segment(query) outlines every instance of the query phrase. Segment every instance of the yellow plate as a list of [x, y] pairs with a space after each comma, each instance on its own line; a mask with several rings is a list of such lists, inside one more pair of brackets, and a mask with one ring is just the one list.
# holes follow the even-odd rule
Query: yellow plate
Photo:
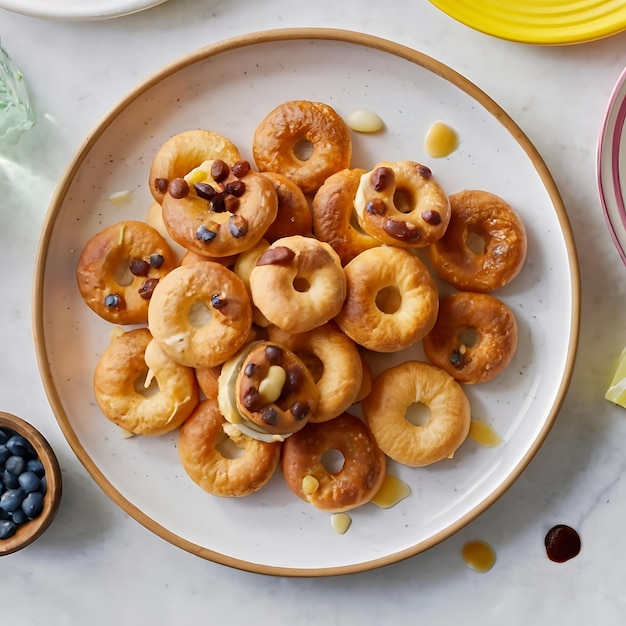
[[512, 41], [537, 44], [566, 44], [577, 43], [599, 39], [626, 30], [626, 2], [622, 0], [431, 0], [431, 3], [458, 21], [481, 32]]

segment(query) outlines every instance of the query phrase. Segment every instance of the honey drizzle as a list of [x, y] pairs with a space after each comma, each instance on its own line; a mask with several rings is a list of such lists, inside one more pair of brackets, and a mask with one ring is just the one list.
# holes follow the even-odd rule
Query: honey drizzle
[[495, 563], [496, 557], [493, 548], [485, 542], [480, 540], [473, 540], [466, 543], [462, 549], [462, 557], [469, 567], [479, 573], [484, 573], [490, 570]]
[[470, 423], [469, 437], [479, 444], [486, 447], [494, 447], [501, 444], [502, 440], [492, 427], [488, 424], [479, 420], [472, 419]]
[[437, 121], [430, 128], [425, 136], [424, 147], [429, 156], [436, 158], [441, 158], [449, 155], [458, 147], [458, 137], [455, 131], [449, 126], [443, 122]]
[[411, 494], [411, 489], [409, 485], [397, 477], [389, 474], [387, 474], [381, 487], [376, 494], [370, 501], [381, 508], [388, 509], [407, 497]]

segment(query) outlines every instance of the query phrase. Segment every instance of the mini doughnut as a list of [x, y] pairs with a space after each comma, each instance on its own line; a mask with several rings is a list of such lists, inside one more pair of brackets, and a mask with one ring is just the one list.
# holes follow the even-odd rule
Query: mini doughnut
[[[177, 429], [194, 409], [198, 401], [198, 389], [193, 369], [178, 364], [165, 354], [146, 328], [127, 331], [113, 339], [100, 356], [94, 372], [94, 391], [96, 400], [103, 413], [108, 419], [126, 430], [139, 435], [158, 435]], [[158, 388], [156, 393], [151, 393], [152, 381], [156, 381]]]
[[381, 245], [380, 241], [363, 232], [354, 216], [354, 199], [362, 177], [366, 172], [361, 169], [345, 169], [330, 176], [319, 189], [315, 195], [312, 202], [313, 232], [318, 239], [329, 243], [341, 258], [342, 265], [345, 265], [361, 252], [367, 249]]
[[[279, 463], [281, 443], [266, 443], [247, 436], [226, 421], [220, 413], [215, 400], [202, 400], [196, 409], [180, 428], [178, 442], [178, 452], [183, 467], [188, 476], [205, 491], [215, 496], [228, 497], [241, 497], [249, 495], [259, 490], [267, 484], [274, 474]], [[222, 453], [227, 444], [241, 449], [244, 453], [233, 458], [227, 449]]]
[[450, 219], [450, 207], [447, 195], [434, 178], [430, 169], [424, 165], [411, 161], [401, 161], [395, 162], [385, 161], [377, 164], [374, 169], [362, 176], [354, 201], [355, 212], [360, 225], [363, 230], [383, 243], [404, 247], [426, 247], [443, 236]]
[[264, 172], [265, 176], [273, 183], [278, 199], [278, 208], [277, 217], [267, 230], [264, 237], [270, 243], [280, 238], [295, 235], [312, 235], [312, 218], [309, 204], [302, 190], [292, 181], [283, 175], [272, 172]]
[[342, 309], [335, 319], [340, 328], [359, 345], [376, 352], [395, 352], [413, 345], [431, 330], [435, 322], [438, 308], [438, 293], [434, 281], [423, 262], [406, 249], [388, 246], [382, 246], [364, 251], [347, 264], [344, 269], [347, 281], [347, 296]]
[[295, 333], [304, 332], [328, 322], [341, 310], [346, 294], [346, 277], [339, 258], [330, 245], [310, 237], [296, 236], [278, 239], [260, 256], [250, 275], [250, 287], [254, 303], [269, 322], [288, 332]]
[[224, 257], [234, 255], [250, 248], [260, 240], [269, 226], [276, 219], [278, 203], [273, 184], [266, 177], [251, 169], [247, 161], [238, 161], [230, 166], [220, 160], [204, 162], [185, 176], [176, 178], [171, 181], [162, 202], [163, 221], [172, 238], [185, 248], [198, 254], [213, 257]]
[[[305, 194], [314, 194], [328, 176], [349, 166], [352, 152], [351, 140], [349, 128], [333, 108], [324, 103], [297, 100], [283, 103], [271, 111], [259, 125], [254, 133], [252, 149], [254, 159], [260, 171], [270, 171], [282, 174], [297, 184]], [[308, 147], [312, 149], [311, 155], [305, 154]]]
[[[344, 413], [331, 421], [316, 424], [311, 423], [283, 443], [281, 467], [285, 482], [293, 493], [317, 508], [331, 512], [340, 512], [349, 510], [369, 502], [382, 486], [386, 473], [386, 459], [365, 423], [354, 415]], [[343, 458], [343, 464], [339, 470], [325, 468], [325, 452], [338, 451]]]
[[519, 215], [503, 199], [489, 192], [477, 190], [466, 190], [450, 196], [451, 218], [446, 234], [428, 250], [429, 258], [434, 270], [439, 277], [460, 290], [484, 292], [493, 291], [509, 283], [520, 271], [524, 263], [527, 250], [527, 238], [524, 225]]
[[187, 251], [185, 248], [172, 239], [163, 221], [162, 214], [162, 207], [158, 202], [154, 201], [149, 205], [146, 217], [146, 223], [156, 229], [167, 242], [179, 261], [183, 258]]
[[218, 402], [220, 410], [228, 421], [242, 428], [243, 432], [253, 437], [265, 440], [282, 440], [303, 428], [317, 409], [319, 394], [313, 378], [302, 361], [291, 351], [270, 341], [260, 341], [248, 345], [239, 353], [224, 363], [218, 382]]
[[101, 317], [110, 322], [124, 325], [133, 324], [146, 324], [149, 302], [156, 284], [177, 265], [177, 260], [166, 240], [152, 227], [141, 221], [123, 221], [106, 228], [91, 238], [84, 247], [77, 264], [76, 275], [79, 290], [86, 304]]
[[363, 381], [363, 367], [361, 357], [356, 344], [332, 323], [328, 323], [304, 333], [294, 334], [287, 333], [273, 326], [267, 329], [271, 340], [295, 353], [303, 362], [312, 374], [319, 392], [319, 402], [316, 410], [311, 417], [310, 422], [323, 422], [334, 418], [344, 412], [355, 402]]
[[210, 261], [218, 263], [226, 267], [231, 268], [234, 264], [238, 256], [239, 255], [234, 255], [223, 257], [214, 257], [201, 255], [195, 252], [187, 250], [180, 260], [180, 265], [187, 265], [199, 262], [205, 262]]
[[[425, 466], [453, 456], [468, 435], [470, 423], [470, 404], [462, 388], [449, 374], [433, 365], [417, 361], [406, 361], [384, 371], [374, 379], [371, 393], [361, 403], [364, 417], [376, 441], [385, 454], [395, 461], [413, 467]], [[412, 404], [424, 404], [430, 411], [429, 421], [424, 425], [414, 425], [406, 417], [407, 411]]]
[[218, 263], [205, 262], [178, 266], [158, 284], [152, 296], [148, 313], [148, 325], [154, 337], [169, 356], [184, 365], [195, 368], [212, 367], [219, 364], [237, 352], [247, 339], [251, 327], [252, 307], [245, 287], [240, 279], [231, 271]]
[[[251, 273], [254, 268], [259, 257], [269, 248], [270, 244], [264, 237], [258, 243], [248, 250], [238, 255], [232, 269], [235, 273], [243, 282], [251, 299], [252, 297], [250, 286], [250, 277]], [[253, 314], [253, 323], [264, 328], [271, 324], [260, 311], [254, 302], [252, 302]]]
[[220, 159], [228, 163], [234, 163], [241, 159], [238, 148], [227, 138], [208, 130], [197, 129], [182, 132], [171, 137], [164, 143], [156, 153], [151, 164], [149, 175], [149, 188], [154, 200], [161, 204], [170, 182], [176, 178], [182, 177], [205, 161]]
[[518, 331], [515, 317], [511, 309], [500, 300], [490, 294], [467, 292], [456, 292], [440, 301], [438, 317], [434, 327], [423, 340], [424, 352], [429, 361], [443, 369], [461, 383], [472, 384], [488, 382], [500, 374], [511, 361], [517, 349]]

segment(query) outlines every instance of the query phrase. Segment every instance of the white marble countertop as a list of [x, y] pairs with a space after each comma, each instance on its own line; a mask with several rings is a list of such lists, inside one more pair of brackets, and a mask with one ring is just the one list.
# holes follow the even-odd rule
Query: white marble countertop
[[[240, 0], [171, 0], [147, 11], [106, 21], [75, 23], [49, 21], [0, 10], [0, 39], [26, 77], [38, 120], [7, 159], [0, 154], [0, 282], [4, 304], [0, 310], [0, 409], [20, 415], [40, 428], [58, 454], [64, 478], [64, 499], [54, 524], [35, 544], [0, 561], [0, 614], [2, 623], [97, 624], [225, 622], [241, 625], [271, 618], [274, 623], [309, 624], [459, 624], [595, 624], [622, 624], [625, 611], [626, 496], [625, 469], [626, 411], [603, 400], [619, 352], [626, 343], [626, 272], [607, 232], [596, 187], [595, 154], [597, 135], [612, 87], [626, 64], [626, 33], [592, 43], [563, 47], [542, 47], [507, 42], [464, 28], [424, 0], [390, 0], [381, 4], [346, 1]], [[163, 66], [190, 51], [220, 39], [256, 30], [308, 26], [335, 27], [370, 33], [416, 48], [442, 61], [478, 85], [516, 121], [542, 154], [562, 194], [578, 244], [582, 283], [582, 321], [578, 357], [570, 390], [554, 427], [533, 461], [508, 492], [476, 520], [436, 547], [405, 561], [369, 572], [319, 579], [281, 578], [239, 571], [198, 558], [152, 534], [114, 504], [92, 480], [69, 448], [50, 409], [40, 381], [31, 334], [31, 287], [40, 227], [56, 184], [86, 135], [129, 90]], [[547, 559], [543, 543], [546, 531], [556, 523], [570, 524], [582, 537], [582, 553], [562, 565]], [[467, 567], [461, 557], [461, 546], [472, 537], [486, 540], [494, 547], [498, 560], [491, 571], [480, 575]]]

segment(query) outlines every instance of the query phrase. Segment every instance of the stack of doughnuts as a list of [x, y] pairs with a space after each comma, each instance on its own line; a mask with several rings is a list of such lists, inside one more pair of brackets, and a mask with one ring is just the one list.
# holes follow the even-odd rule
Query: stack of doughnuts
[[[462, 385], [487, 382], [504, 371], [517, 349], [517, 327], [511, 310], [491, 293], [511, 281], [523, 267], [527, 238], [520, 217], [505, 201], [485, 191], [465, 191], [449, 196], [426, 165], [410, 160], [381, 160], [367, 170], [352, 164], [351, 130], [336, 111], [325, 103], [297, 100], [277, 105], [259, 124], [252, 138], [251, 160], [229, 139], [209, 130], [185, 131], [165, 141], [152, 160], [148, 182], [151, 201], [147, 222], [124, 221], [97, 232], [83, 249], [76, 270], [78, 288], [87, 305], [105, 321], [123, 326], [100, 356], [94, 374], [95, 397], [105, 417], [135, 435], [156, 435], [177, 430], [179, 459], [190, 478], [209, 494], [226, 497], [245, 497], [262, 489], [279, 469], [292, 493], [322, 511], [343, 512], [371, 501], [384, 481], [389, 460], [416, 468], [453, 457], [469, 433], [470, 407]], [[412, 350], [421, 341], [427, 362], [408, 352], [399, 364], [373, 374], [370, 356]], [[422, 402], [431, 410], [427, 425], [413, 425], [405, 418], [410, 405]], [[334, 449], [343, 457], [339, 467], [329, 467], [324, 455]], [[457, 293], [441, 298], [437, 281], [444, 281]]]

